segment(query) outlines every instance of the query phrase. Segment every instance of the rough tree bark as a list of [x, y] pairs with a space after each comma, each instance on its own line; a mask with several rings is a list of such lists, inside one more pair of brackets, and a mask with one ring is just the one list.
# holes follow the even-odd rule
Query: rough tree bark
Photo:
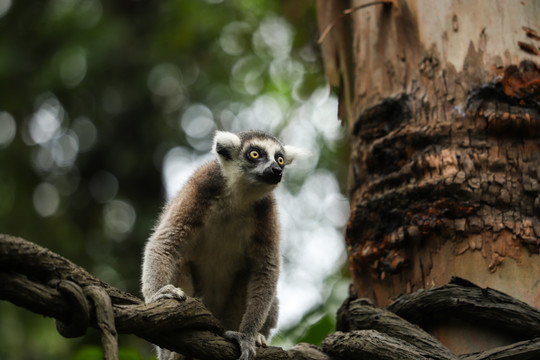
[[[540, 184], [540, 70], [538, 66], [540, 38], [540, 3], [536, 1], [440, 1], [418, 0], [373, 1], [353, 0], [345, 7], [345, 2], [319, 0], [318, 7], [326, 13], [319, 15], [320, 40], [329, 81], [340, 88], [340, 101], [352, 106], [340, 108], [342, 118], [348, 118], [351, 147], [350, 184], [351, 215], [346, 234], [356, 295], [372, 299], [377, 306], [387, 306], [397, 295], [444, 284], [454, 275], [504, 291], [536, 307], [540, 307]], [[432, 331], [459, 353], [475, 349], [479, 341], [460, 325], [452, 326], [433, 326]], [[489, 332], [486, 346], [506, 343], [505, 335]], [[324, 14], [342, 14], [337, 19]], [[351, 91], [343, 86], [350, 81]]]

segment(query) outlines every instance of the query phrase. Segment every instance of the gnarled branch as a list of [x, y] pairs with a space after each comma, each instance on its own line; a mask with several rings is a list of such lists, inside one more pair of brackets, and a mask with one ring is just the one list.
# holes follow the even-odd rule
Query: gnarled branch
[[392, 303], [387, 309], [412, 323], [422, 326], [427, 320], [432, 321], [436, 319], [460, 318], [484, 325], [493, 326], [499, 329], [503, 329], [515, 335], [528, 339], [540, 337], [540, 311], [506, 294], [491, 288], [482, 288], [464, 279], [454, 277], [449, 284], [441, 286], [428, 290], [419, 290], [414, 293], [401, 296]]
[[[200, 359], [237, 359], [239, 355], [238, 345], [224, 338], [221, 324], [200, 301], [189, 297], [183, 302], [170, 299], [147, 304], [137, 297], [108, 285], [59, 255], [21, 238], [0, 234], [0, 298], [37, 313], [57, 319], [57, 327], [63, 336], [82, 336], [88, 325], [101, 330], [105, 359], [117, 359], [116, 333], [134, 334], [159, 346]], [[461, 279], [455, 279], [452, 284], [400, 297], [386, 310], [376, 308], [364, 300], [347, 299], [338, 313], [338, 332], [328, 335], [320, 348], [312, 345], [300, 344], [287, 351], [277, 347], [257, 348], [257, 359], [320, 360], [345, 359], [358, 356], [368, 359], [429, 359], [452, 360], [457, 358], [449, 350], [419, 327], [426, 318], [432, 318], [436, 312], [448, 313], [451, 308], [453, 316], [474, 316], [483, 321], [493, 321], [523, 335], [524, 341], [515, 344], [461, 357], [468, 360], [497, 359], [525, 360], [539, 358], [540, 339], [534, 339], [540, 332], [540, 311], [493, 289], [482, 289]]]
[[[66, 284], [74, 284], [84, 290], [86, 295], [91, 291], [98, 291], [109, 296], [116, 329], [111, 332], [134, 334], [162, 347], [178, 351], [203, 359], [235, 359], [239, 354], [237, 345], [221, 336], [223, 329], [220, 323], [204, 306], [198, 299], [189, 298], [183, 302], [172, 300], [165, 300], [147, 305], [140, 299], [130, 294], [117, 289], [94, 277], [80, 267], [59, 255], [37, 245], [20, 238], [6, 235], [0, 235], [0, 298], [37, 313], [57, 319], [60, 323], [59, 327], [64, 328], [66, 323], [74, 326], [72, 312], [73, 302], [71, 296], [66, 296], [64, 291]], [[89, 325], [95, 328], [111, 327], [97, 312], [104, 310], [93, 301], [89, 301]], [[75, 334], [82, 335], [78, 329]], [[82, 311], [78, 307], [77, 314]], [[95, 299], [92, 294], [90, 298]]]

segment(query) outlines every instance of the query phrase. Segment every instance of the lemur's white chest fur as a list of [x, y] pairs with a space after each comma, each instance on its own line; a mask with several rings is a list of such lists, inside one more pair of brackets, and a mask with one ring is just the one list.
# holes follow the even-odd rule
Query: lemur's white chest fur
[[195, 295], [201, 297], [210, 309], [220, 313], [223, 309], [218, 308], [224, 305], [224, 298], [230, 296], [230, 292], [241, 273], [246, 271], [247, 263], [246, 251], [255, 231], [255, 217], [252, 206], [239, 206], [231, 202], [230, 197], [226, 196], [215, 203], [208, 215], [206, 223], [211, 225], [201, 228], [196, 236], [195, 245], [191, 250], [196, 263], [199, 257], [204, 257], [206, 266], [195, 269], [198, 284], [195, 289], [201, 292]]

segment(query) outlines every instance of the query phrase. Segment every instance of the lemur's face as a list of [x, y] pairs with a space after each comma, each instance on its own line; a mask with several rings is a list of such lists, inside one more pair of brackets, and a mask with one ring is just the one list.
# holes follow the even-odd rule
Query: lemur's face
[[242, 147], [240, 154], [239, 164], [244, 172], [248, 176], [254, 181], [262, 182], [268, 184], [277, 184], [281, 181], [283, 170], [285, 166], [285, 152], [281, 144], [277, 143], [272, 139], [256, 138], [245, 142]]
[[240, 181], [245, 184], [259, 185], [265, 185], [261, 187], [270, 190], [278, 184], [281, 180], [285, 166], [290, 164], [296, 156], [301, 154], [301, 150], [290, 146], [284, 146], [274, 137], [265, 133], [256, 131], [248, 131], [236, 134], [228, 132], [217, 132], [214, 142], [214, 150], [217, 154], [225, 175], [231, 183], [237, 183]]

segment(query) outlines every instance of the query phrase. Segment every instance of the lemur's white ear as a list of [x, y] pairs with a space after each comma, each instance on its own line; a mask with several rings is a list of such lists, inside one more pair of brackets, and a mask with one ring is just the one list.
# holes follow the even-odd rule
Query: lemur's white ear
[[285, 153], [286, 165], [289, 165], [295, 161], [305, 159], [311, 156], [311, 152], [308, 150], [301, 148], [289, 145], [285, 145], [284, 147]]
[[241, 142], [240, 138], [235, 134], [230, 132], [222, 131], [217, 131], [214, 138], [213, 149], [214, 152], [226, 160], [232, 160], [233, 156], [237, 155], [237, 152], [240, 150]]

